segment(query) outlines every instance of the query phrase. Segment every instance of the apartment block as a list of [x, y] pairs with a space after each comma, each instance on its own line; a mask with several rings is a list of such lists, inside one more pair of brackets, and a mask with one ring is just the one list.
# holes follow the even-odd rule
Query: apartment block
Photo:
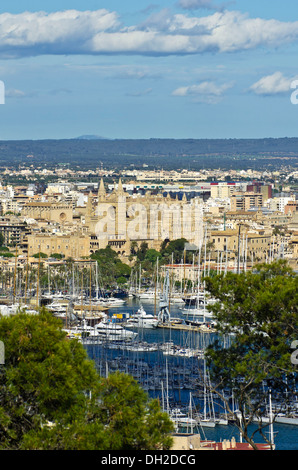
[[231, 211], [238, 211], [236, 210], [246, 211], [253, 208], [258, 208], [262, 207], [263, 203], [263, 195], [261, 194], [251, 192], [247, 192], [245, 193], [241, 193], [235, 194], [231, 196]]

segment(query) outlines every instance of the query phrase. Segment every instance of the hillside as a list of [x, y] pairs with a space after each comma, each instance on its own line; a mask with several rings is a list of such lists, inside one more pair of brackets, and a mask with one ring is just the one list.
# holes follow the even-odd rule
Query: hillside
[[78, 165], [85, 167], [99, 166], [102, 162], [104, 166], [110, 165], [114, 168], [122, 168], [134, 165], [136, 167], [141, 166], [145, 163], [154, 168], [160, 167], [177, 169], [182, 168], [230, 168], [265, 167], [270, 166], [279, 167], [283, 164], [288, 165], [297, 165], [298, 159], [298, 138], [262, 139], [218, 139], [214, 140], [204, 139], [181, 139], [116, 140], [75, 138], [77, 139], [56, 140], [0, 141], [0, 165], [17, 165], [31, 160], [34, 164], [41, 163], [51, 165], [63, 164]]

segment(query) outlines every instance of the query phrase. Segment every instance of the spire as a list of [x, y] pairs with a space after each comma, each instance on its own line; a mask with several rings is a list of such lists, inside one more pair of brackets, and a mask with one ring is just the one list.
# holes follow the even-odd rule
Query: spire
[[119, 194], [123, 194], [124, 192], [122, 184], [121, 177], [119, 179], [117, 193]]
[[101, 177], [98, 193], [98, 200], [101, 201], [106, 198], [106, 193], [103, 180]]
[[89, 217], [92, 215], [92, 208], [93, 210], [92, 201], [92, 192], [90, 191], [89, 193], [87, 202], [86, 207], [86, 216]]

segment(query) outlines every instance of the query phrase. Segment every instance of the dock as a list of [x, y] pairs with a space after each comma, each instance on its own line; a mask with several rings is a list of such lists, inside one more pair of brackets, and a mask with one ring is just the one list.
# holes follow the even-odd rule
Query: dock
[[88, 305], [84, 304], [82, 305], [74, 305], [74, 307], [73, 307], [75, 311], [82, 311], [87, 312], [85, 311], [100, 312], [106, 312], [109, 310], [108, 307], [106, 307], [99, 305]]
[[172, 329], [184, 331], [199, 332], [203, 332], [214, 333], [217, 331], [213, 328], [207, 327], [207, 326], [203, 324], [197, 326], [184, 324], [182, 323], [169, 322], [165, 323], [160, 323], [157, 328]]

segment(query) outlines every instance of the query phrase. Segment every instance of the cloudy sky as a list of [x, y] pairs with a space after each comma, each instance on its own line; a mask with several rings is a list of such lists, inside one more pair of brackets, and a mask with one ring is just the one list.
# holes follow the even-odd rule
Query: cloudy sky
[[2, 0], [0, 7], [0, 79], [5, 85], [5, 104], [0, 105], [0, 139], [26, 139], [71, 138], [87, 134], [93, 134], [108, 138], [228, 138], [298, 137], [298, 107], [291, 102], [291, 83], [298, 78], [298, 4], [292, 0], [160, 0], [62, 0], [58, 1], [26, 0]]

